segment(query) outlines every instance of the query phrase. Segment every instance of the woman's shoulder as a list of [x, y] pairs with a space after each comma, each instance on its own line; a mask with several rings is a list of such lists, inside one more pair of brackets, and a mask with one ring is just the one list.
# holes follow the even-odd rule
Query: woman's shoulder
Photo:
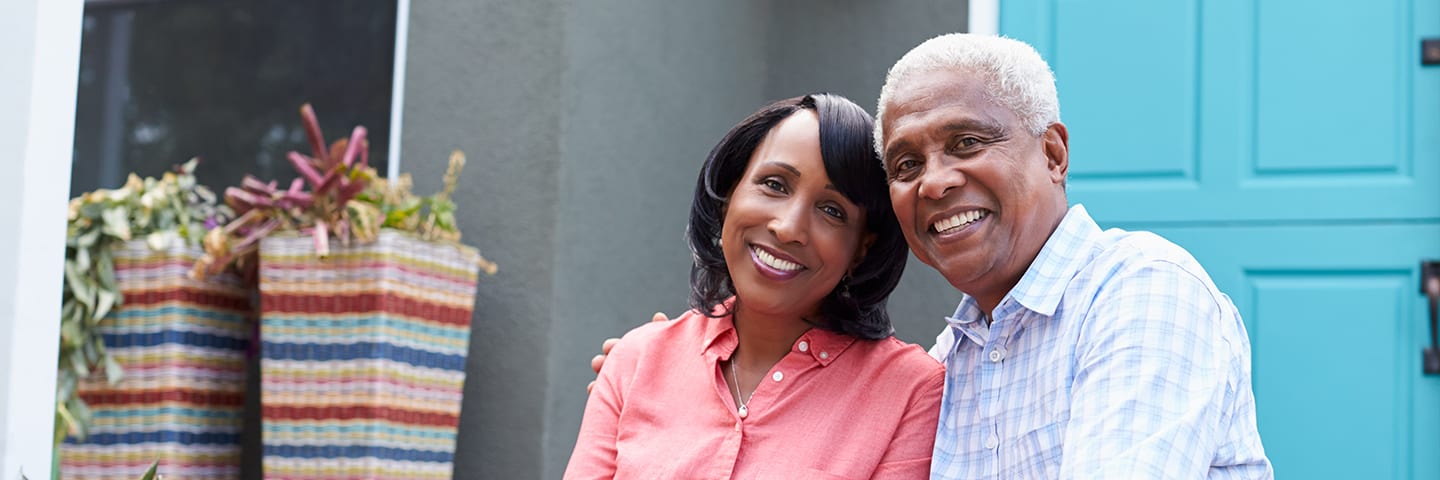
[[857, 341], [857, 346], [861, 347], [862, 355], [866, 362], [880, 365], [885, 369], [892, 372], [911, 375], [917, 378], [923, 378], [943, 373], [943, 366], [918, 345], [907, 343], [895, 337], [891, 336], [880, 340]]
[[705, 335], [714, 324], [725, 319], [707, 317], [694, 310], [690, 310], [668, 321], [646, 323], [631, 330], [623, 336], [616, 348], [648, 350], [682, 348], [689, 348], [699, 344], [703, 340]]

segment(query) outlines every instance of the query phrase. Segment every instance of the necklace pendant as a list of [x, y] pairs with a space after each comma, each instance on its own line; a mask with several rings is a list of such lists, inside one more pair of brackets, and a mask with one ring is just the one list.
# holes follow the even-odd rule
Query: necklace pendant
[[739, 407], [738, 412], [739, 417], [743, 419], [748, 417], [748, 410], [746, 406], [743, 405]]

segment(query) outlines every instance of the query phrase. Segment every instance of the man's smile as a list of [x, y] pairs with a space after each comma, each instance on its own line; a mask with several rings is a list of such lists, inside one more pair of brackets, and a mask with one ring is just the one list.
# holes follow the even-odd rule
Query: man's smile
[[931, 222], [929, 229], [931, 233], [943, 235], [957, 232], [962, 228], [989, 216], [990, 212], [983, 209], [973, 209], [945, 216], [937, 220]]

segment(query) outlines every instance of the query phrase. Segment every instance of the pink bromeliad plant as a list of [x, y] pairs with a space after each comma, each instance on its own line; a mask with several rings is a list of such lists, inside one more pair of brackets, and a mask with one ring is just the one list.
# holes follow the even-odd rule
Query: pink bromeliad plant
[[253, 260], [261, 239], [279, 230], [295, 230], [313, 236], [316, 254], [321, 257], [328, 256], [331, 237], [338, 238], [343, 246], [353, 241], [368, 242], [375, 239], [383, 219], [379, 208], [371, 203], [353, 201], [377, 176], [374, 169], [369, 167], [367, 132], [363, 126], [355, 126], [348, 139], [337, 140], [327, 148], [314, 109], [307, 102], [299, 111], [313, 152], [308, 156], [292, 150], [286, 157], [301, 175], [282, 190], [275, 181], [265, 182], [247, 174], [239, 187], [226, 188], [224, 200], [237, 216], [234, 220], [209, 232], [203, 242], [206, 254], [196, 265], [193, 274], [200, 277], [219, 272], [233, 263], [243, 273], [252, 278], [255, 265]]

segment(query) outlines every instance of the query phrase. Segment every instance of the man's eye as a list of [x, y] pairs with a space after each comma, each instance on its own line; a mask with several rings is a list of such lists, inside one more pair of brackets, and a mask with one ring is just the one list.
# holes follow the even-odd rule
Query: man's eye
[[972, 137], [965, 137], [960, 140], [960, 145], [965, 146], [972, 146], [976, 144], [980, 143], [979, 139]]
[[892, 170], [892, 178], [894, 179], [905, 178], [910, 175], [921, 166], [921, 162], [914, 158], [903, 158], [895, 163]]

